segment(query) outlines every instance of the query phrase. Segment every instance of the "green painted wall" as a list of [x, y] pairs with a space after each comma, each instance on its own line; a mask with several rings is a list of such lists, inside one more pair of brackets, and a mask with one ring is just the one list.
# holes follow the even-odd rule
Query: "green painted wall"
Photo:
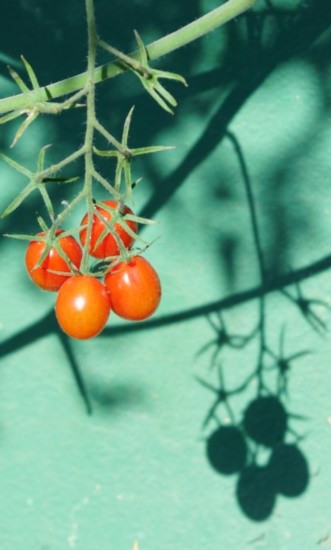
[[[254, 11], [162, 61], [162, 68], [182, 72], [189, 82], [189, 88], [171, 87], [180, 103], [174, 118], [164, 113], [145, 96], [130, 74], [98, 87], [99, 116], [118, 134], [129, 107], [136, 106], [131, 135], [132, 145], [175, 144], [176, 150], [137, 161], [132, 168], [143, 180], [136, 194], [137, 210], [160, 222], [144, 232], [146, 238], [161, 237], [146, 253], [161, 275], [164, 296], [157, 314], [146, 323], [132, 324], [111, 316], [105, 332], [88, 342], [69, 341], [58, 332], [53, 313], [54, 297], [35, 288], [24, 273], [24, 244], [1, 237], [2, 274], [1, 278], [0, 479], [0, 550], [95, 550], [131, 550], [136, 540], [140, 550], [180, 550], [260, 548], [290, 550], [328, 546], [331, 540], [331, 401], [330, 358], [331, 280], [330, 276], [331, 192], [330, 167], [331, 134], [331, 10], [327, 0], [259, 1]], [[19, 0], [2, 10], [0, 21], [0, 97], [16, 92], [5, 70], [8, 62], [18, 69], [21, 52], [33, 64], [43, 85], [83, 71], [86, 52], [83, 2], [75, 0], [60, 3]], [[100, 35], [125, 51], [133, 48], [132, 30], [137, 28], [147, 43], [217, 6], [213, 1], [159, 3], [147, 0], [96, 2]], [[50, 163], [79, 146], [84, 130], [80, 112], [38, 120], [13, 151], [9, 149], [17, 123], [0, 128], [0, 150], [32, 168], [39, 148], [51, 142]], [[13, 215], [1, 222], [1, 233], [36, 231], [35, 214], [41, 208], [36, 195]], [[21, 178], [4, 163], [0, 165], [1, 211], [23, 183]], [[89, 415], [74, 378], [82, 377], [93, 413]], [[55, 190], [58, 203], [68, 197], [60, 186]], [[78, 223], [82, 213], [76, 213], [71, 222]]]

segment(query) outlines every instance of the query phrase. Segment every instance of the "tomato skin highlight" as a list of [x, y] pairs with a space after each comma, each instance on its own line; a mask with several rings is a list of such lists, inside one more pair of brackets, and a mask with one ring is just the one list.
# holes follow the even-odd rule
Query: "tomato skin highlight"
[[150, 263], [141, 256], [134, 256], [128, 263], [121, 262], [109, 271], [105, 277], [105, 285], [108, 291], [112, 310], [119, 316], [125, 319], [137, 321], [143, 320], [151, 316], [157, 308], [161, 299], [161, 284], [157, 273]]
[[[100, 236], [104, 230], [106, 226], [95, 213], [93, 217], [89, 248], [89, 254], [94, 257], [100, 259], [112, 256], [117, 256], [120, 252], [118, 244], [114, 235], [109, 232], [97, 246], [96, 245]], [[133, 237], [127, 233], [123, 227], [119, 223], [115, 223], [113, 227], [116, 233], [123, 243], [124, 247], [128, 249], [132, 246], [133, 241]], [[96, 206], [96, 208], [106, 222], [110, 222], [112, 216], [111, 212], [102, 208], [102, 206]], [[118, 209], [119, 205], [118, 201], [106, 200], [101, 203], [112, 209]], [[86, 244], [87, 227], [80, 231], [80, 240], [83, 246]], [[137, 226], [136, 222], [130, 220], [126, 220], [127, 224], [135, 234], [137, 231]], [[133, 214], [132, 210], [124, 204], [122, 211], [122, 215], [129, 214]], [[84, 225], [88, 223], [88, 214], [85, 214], [80, 224]]]
[[[31, 279], [36, 285], [45, 290], [52, 291], [58, 291], [64, 282], [72, 276], [71, 268], [66, 261], [62, 258], [54, 247], [51, 247], [47, 256], [40, 266], [34, 268], [44, 251], [46, 246], [45, 242], [32, 240], [28, 245], [25, 258], [25, 263], [27, 271]], [[74, 266], [79, 269], [82, 257], [82, 250], [78, 242], [71, 236], [66, 236], [59, 239], [59, 243], [62, 249], [71, 261]], [[68, 276], [51, 273], [50, 270], [68, 272]], [[56, 230], [57, 235], [63, 232], [62, 230]], [[45, 236], [44, 231], [37, 236]]]
[[109, 296], [105, 287], [97, 278], [89, 275], [77, 275], [70, 278], [60, 287], [55, 306], [55, 311], [57, 320], [62, 330], [69, 336], [73, 338], [85, 340], [93, 337], [100, 333], [106, 324], [111, 310]]

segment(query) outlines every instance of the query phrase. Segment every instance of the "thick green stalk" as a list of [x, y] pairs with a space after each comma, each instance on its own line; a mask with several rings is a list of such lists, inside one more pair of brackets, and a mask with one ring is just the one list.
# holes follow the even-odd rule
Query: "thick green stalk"
[[[255, 4], [256, 0], [227, 0], [229, 1], [191, 23], [168, 35], [154, 42], [147, 46], [148, 55], [151, 60], [167, 54], [199, 38], [212, 31], [251, 8]], [[25, 94], [21, 94], [13, 96], [0, 100], [0, 114], [33, 105], [39, 101], [47, 101], [51, 97], [54, 99], [76, 92], [85, 86], [87, 78], [87, 71], [75, 76]], [[125, 70], [114, 63], [110, 63], [94, 69], [93, 81], [97, 83], [116, 76]], [[137, 50], [130, 55], [135, 58], [138, 54]]]
[[257, 0], [230, 0], [205, 15], [174, 32], [150, 44], [147, 48], [150, 59], [156, 59], [186, 45], [191, 42], [205, 35], [231, 20], [246, 11], [254, 5]]

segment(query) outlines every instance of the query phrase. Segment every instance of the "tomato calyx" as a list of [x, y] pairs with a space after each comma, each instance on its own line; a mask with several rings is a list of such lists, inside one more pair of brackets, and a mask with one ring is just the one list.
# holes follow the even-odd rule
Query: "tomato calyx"
[[55, 232], [50, 231], [46, 233], [42, 232], [33, 237], [30, 242], [36, 241], [39, 242], [44, 242], [46, 245], [44, 250], [40, 257], [34, 266], [31, 270], [31, 272], [41, 267], [45, 261], [52, 249], [56, 250], [59, 255], [66, 263], [70, 269], [70, 271], [61, 271], [45, 268], [50, 273], [68, 276], [68, 274], [75, 275], [80, 273], [78, 267], [73, 263], [71, 259], [68, 255], [63, 249], [60, 244], [60, 240], [71, 236], [71, 234], [61, 229], [56, 229]]
[[[137, 236], [137, 225], [135, 221], [135, 216], [128, 213], [128, 208], [122, 203], [118, 203], [118, 205], [113, 208], [101, 203], [101, 205], [95, 208], [95, 214], [101, 222], [105, 226], [102, 232], [99, 236], [94, 246], [95, 250], [99, 246], [107, 234], [111, 234], [116, 241], [119, 251], [121, 252], [126, 249], [122, 239], [119, 235], [119, 231], [115, 228], [119, 227], [132, 238], [132, 244]], [[109, 212], [110, 218], [108, 219], [104, 216], [103, 211]], [[130, 226], [128, 220], [132, 222]], [[135, 227], [134, 231], [132, 227]]]
[[[101, 202], [94, 201], [93, 209], [87, 212], [84, 216], [81, 222], [81, 229], [79, 234], [80, 240], [83, 246], [88, 248], [88, 254], [93, 257], [100, 259], [111, 258], [125, 253], [125, 249], [131, 248], [137, 236], [138, 225], [134, 219], [134, 215], [131, 209], [121, 201], [110, 200], [106, 200]], [[87, 224], [87, 229], [82, 228]], [[127, 219], [127, 215], [130, 215], [130, 219]]]
[[80, 244], [72, 235], [65, 232], [61, 229], [57, 229], [40, 233], [31, 239], [27, 248], [25, 258], [25, 263], [26, 269], [30, 277], [35, 284], [44, 290], [53, 291], [58, 291], [64, 282], [69, 278], [79, 272], [83, 254]]
[[122, 252], [118, 255], [98, 261], [92, 265], [89, 271], [90, 274], [96, 277], [102, 278], [109, 272], [119, 264], [122, 263], [128, 264], [137, 256], [141, 256], [157, 239], [157, 238], [152, 241], [148, 243], [144, 241], [144, 247], [134, 248], [128, 250], [124, 248]]
[[85, 254], [103, 261], [111, 262], [119, 258], [123, 260], [127, 260], [127, 254], [138, 240], [144, 247], [149, 245], [138, 233], [138, 225], [154, 224], [154, 221], [136, 215], [122, 199], [118, 200], [109, 200], [98, 201], [94, 199], [92, 208], [84, 216], [81, 221], [79, 237], [83, 248], [87, 247]]

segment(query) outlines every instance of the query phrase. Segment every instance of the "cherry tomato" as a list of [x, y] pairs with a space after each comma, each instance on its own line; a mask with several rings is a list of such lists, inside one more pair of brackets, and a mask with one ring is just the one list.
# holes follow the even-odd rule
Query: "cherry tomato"
[[[35, 268], [45, 249], [47, 243], [40, 241], [30, 241], [26, 252], [25, 261], [27, 271], [30, 277], [35, 284], [43, 289], [50, 291], [58, 291], [61, 286], [72, 274], [70, 266], [60, 255], [54, 247], [50, 248], [49, 252], [41, 265]], [[58, 240], [60, 246], [74, 266], [79, 269], [82, 257], [82, 250], [79, 244], [72, 236], [66, 236]], [[68, 276], [51, 273], [50, 270], [64, 272], [68, 272]], [[38, 236], [45, 236], [45, 233], [39, 233]], [[56, 234], [62, 233], [62, 230], [57, 230]]]
[[[106, 228], [106, 224], [94, 213], [93, 217], [89, 248], [90, 255], [97, 258], [104, 258], [118, 255], [120, 252], [117, 240], [111, 232], [108, 232], [99, 244], [97, 244], [99, 238]], [[124, 246], [128, 249], [132, 246], [133, 241], [133, 237], [127, 233], [120, 223], [116, 222], [113, 227], [114, 231], [121, 240]], [[117, 201], [109, 200], [105, 200], [102, 204], [107, 206], [113, 210], [119, 213], [123, 216], [126, 214], [133, 214], [132, 210], [127, 206], [125, 204], [120, 212], [120, 206]], [[96, 206], [96, 208], [106, 222], [110, 222], [113, 215], [110, 211], [106, 210], [100, 206]], [[137, 226], [136, 222], [130, 220], [126, 220], [127, 225], [133, 232], [137, 233]], [[85, 228], [80, 231], [80, 239], [83, 246], [85, 245], [86, 241], [87, 228]], [[84, 225], [88, 223], [88, 214], [85, 214], [80, 225]]]
[[126, 262], [120, 262], [105, 275], [105, 284], [109, 293], [112, 310], [118, 315], [123, 318], [136, 321], [145, 319], [152, 315], [158, 307], [161, 297], [161, 284], [157, 273], [150, 263], [141, 256], [133, 256], [128, 263]]
[[80, 339], [86, 339], [94, 337], [102, 331], [108, 319], [110, 312], [110, 301], [109, 296], [105, 287], [99, 280], [92, 276], [88, 275], [77, 275], [70, 278], [60, 287], [55, 306], [55, 311], [58, 323], [64, 332], [73, 338]]

